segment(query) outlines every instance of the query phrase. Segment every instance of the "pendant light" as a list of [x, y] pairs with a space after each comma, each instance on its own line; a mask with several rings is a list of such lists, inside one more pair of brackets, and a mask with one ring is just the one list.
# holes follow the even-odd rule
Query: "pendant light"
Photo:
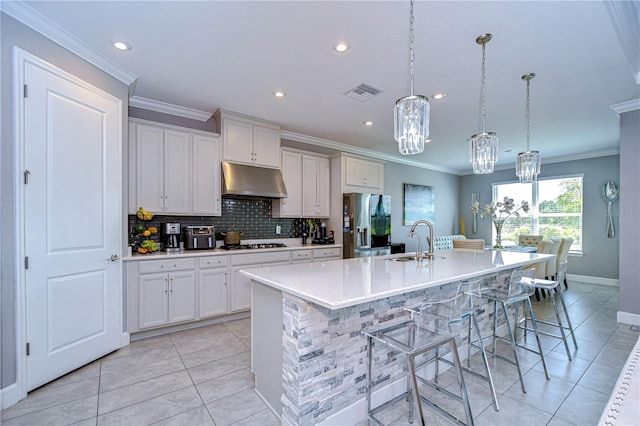
[[536, 181], [540, 171], [541, 157], [538, 151], [532, 151], [529, 149], [530, 137], [530, 82], [535, 77], [536, 73], [529, 73], [521, 77], [524, 82], [525, 80], [527, 85], [526, 92], [526, 110], [525, 114], [526, 124], [526, 152], [521, 152], [517, 155], [516, 170], [516, 175], [518, 176], [521, 183], [530, 183]]
[[410, 95], [399, 99], [396, 102], [394, 112], [394, 137], [397, 142], [400, 153], [404, 155], [416, 154], [423, 153], [425, 142], [429, 135], [429, 122], [430, 106], [427, 97], [420, 95], [414, 95], [414, 51], [413, 47], [415, 38], [414, 33], [414, 0], [410, 1], [410, 20], [409, 35], [410, 47], [409, 51], [410, 55]]
[[484, 34], [476, 37], [476, 43], [482, 45], [482, 61], [481, 84], [481, 133], [473, 135], [469, 141], [470, 159], [473, 169], [473, 174], [487, 174], [492, 173], [494, 169], [494, 165], [497, 161], [498, 147], [498, 138], [496, 132], [485, 132], [485, 121], [486, 117], [485, 108], [486, 86], [485, 67], [486, 51], [486, 45], [492, 38], [492, 34]]

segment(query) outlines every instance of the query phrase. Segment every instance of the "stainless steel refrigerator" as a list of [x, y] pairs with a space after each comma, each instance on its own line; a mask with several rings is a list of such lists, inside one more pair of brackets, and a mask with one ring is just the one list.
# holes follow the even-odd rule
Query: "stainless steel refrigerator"
[[344, 258], [363, 257], [390, 254], [391, 248], [391, 197], [386, 195], [363, 193], [344, 193], [343, 198], [343, 250]]

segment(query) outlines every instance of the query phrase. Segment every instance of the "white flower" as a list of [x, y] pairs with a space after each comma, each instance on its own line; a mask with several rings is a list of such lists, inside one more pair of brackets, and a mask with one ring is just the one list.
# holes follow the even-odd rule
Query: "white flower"
[[471, 205], [471, 210], [474, 214], [478, 213], [479, 209], [479, 202], [474, 200]]
[[481, 217], [491, 217], [493, 221], [503, 222], [512, 215], [520, 217], [519, 209], [528, 214], [529, 208], [529, 203], [525, 200], [522, 201], [519, 207], [516, 208], [513, 198], [504, 197], [502, 202], [495, 203], [491, 202], [484, 207]]

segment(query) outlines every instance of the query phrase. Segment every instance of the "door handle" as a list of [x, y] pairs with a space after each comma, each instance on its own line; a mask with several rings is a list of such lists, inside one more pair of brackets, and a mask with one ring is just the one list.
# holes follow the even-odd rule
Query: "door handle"
[[108, 259], [106, 259], [112, 262], [114, 262], [120, 259], [118, 255], [114, 254]]

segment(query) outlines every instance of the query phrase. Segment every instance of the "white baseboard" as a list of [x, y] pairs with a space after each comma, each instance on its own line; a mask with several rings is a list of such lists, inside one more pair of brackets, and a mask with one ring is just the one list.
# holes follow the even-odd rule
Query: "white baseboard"
[[13, 405], [25, 397], [26, 397], [26, 394], [21, 396], [19, 387], [17, 383], [14, 383], [0, 390], [0, 410], [3, 410]]
[[126, 332], [123, 332], [121, 336], [120, 342], [120, 346], [121, 348], [126, 346], [130, 344], [131, 339], [130, 338], [130, 333]]
[[589, 276], [570, 274], [566, 275], [568, 283], [581, 283], [594, 284], [619, 287], [619, 279], [615, 279], [600, 277]]
[[631, 325], [640, 326], [640, 314], [636, 314], [627, 312], [618, 311], [617, 314], [617, 322]]

